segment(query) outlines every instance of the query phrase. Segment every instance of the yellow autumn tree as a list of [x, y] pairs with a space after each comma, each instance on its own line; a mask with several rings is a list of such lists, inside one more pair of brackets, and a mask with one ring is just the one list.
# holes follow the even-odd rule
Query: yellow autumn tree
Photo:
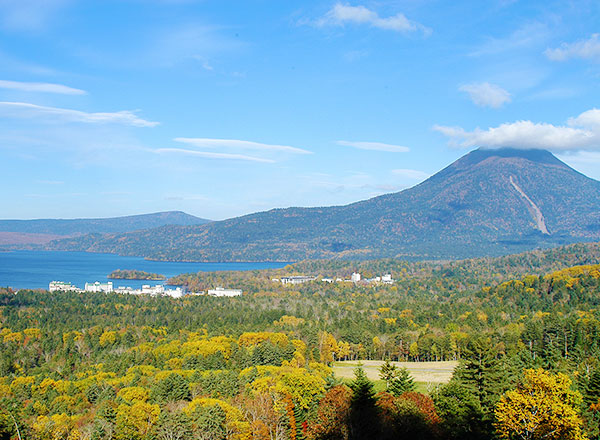
[[132, 405], [124, 404], [119, 405], [117, 409], [116, 420], [116, 426], [115, 439], [120, 440], [134, 440], [143, 439], [150, 432], [157, 421], [160, 413], [160, 409], [158, 405], [152, 404], [137, 400]]
[[339, 348], [335, 339], [334, 335], [324, 331], [319, 333], [319, 343], [320, 361], [329, 364], [335, 360], [335, 356]]
[[536, 440], [540, 439], [551, 440], [583, 440], [587, 439], [582, 430], [582, 422], [576, 410], [581, 401], [581, 394], [571, 389], [571, 380], [563, 373], [553, 374], [541, 369], [525, 369], [522, 383], [514, 390], [506, 392], [497, 404], [495, 412], [496, 420], [495, 426], [501, 438], [510, 439]]

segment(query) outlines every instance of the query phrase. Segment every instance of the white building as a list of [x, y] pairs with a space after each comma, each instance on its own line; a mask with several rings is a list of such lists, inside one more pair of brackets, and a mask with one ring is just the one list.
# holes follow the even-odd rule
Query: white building
[[53, 281], [49, 283], [49, 291], [51, 292], [62, 291], [66, 292], [68, 291], [81, 292], [81, 289], [80, 289], [73, 285], [69, 282], [55, 281]]
[[382, 282], [385, 283], [390, 284], [394, 282], [394, 281], [391, 274], [384, 274], [382, 278]]
[[113, 282], [101, 283], [97, 281], [94, 283], [86, 283], [85, 285], [85, 289], [83, 289], [87, 292], [103, 292], [108, 293], [113, 292]]
[[313, 281], [317, 278], [316, 277], [306, 276], [291, 276], [287, 277], [283, 277], [280, 279], [281, 283], [285, 285], [288, 284], [292, 284], [292, 285], [305, 283], [308, 282]]
[[151, 285], [143, 285], [141, 289], [134, 289], [130, 287], [120, 287], [114, 290], [117, 293], [127, 294], [142, 295], [140, 294], [155, 296], [169, 296], [175, 298], [179, 298], [184, 296], [184, 292], [182, 288], [178, 287], [174, 289], [165, 289], [163, 285], [149, 286]]
[[150, 295], [154, 296], [158, 296], [163, 294], [164, 292], [164, 287], [161, 285], [157, 285], [153, 287], [149, 285], [142, 285], [141, 293]]
[[169, 296], [175, 298], [182, 298], [180, 297], [184, 296], [184, 292], [182, 288], [181, 287], [177, 287], [174, 289], [165, 289], [164, 291], [164, 295]]
[[360, 273], [354, 272], [351, 276], [351, 281], [355, 283], [360, 281], [361, 280], [361, 276]]
[[228, 297], [241, 296], [242, 294], [242, 290], [236, 289], [225, 289], [221, 287], [217, 287], [214, 289], [209, 289], [207, 293], [208, 295], [220, 297]]

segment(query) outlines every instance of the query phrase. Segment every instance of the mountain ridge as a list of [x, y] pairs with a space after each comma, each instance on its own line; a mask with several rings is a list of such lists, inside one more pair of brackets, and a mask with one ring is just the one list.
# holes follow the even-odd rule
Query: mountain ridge
[[[600, 183], [574, 170], [547, 151], [511, 149], [479, 149], [470, 152], [420, 184], [400, 192], [387, 194], [341, 206], [274, 209], [198, 226], [163, 226], [150, 230], [64, 240], [52, 242], [51, 248], [66, 250], [84, 250], [142, 256], [154, 259], [173, 259], [195, 261], [296, 261], [308, 258], [372, 258], [387, 257], [423, 259], [456, 258], [509, 254], [539, 247], [550, 247], [581, 241], [600, 240]], [[540, 227], [536, 211], [541, 212], [544, 228]]]
[[120, 233], [153, 228], [169, 224], [192, 225], [204, 224], [211, 221], [190, 215], [181, 211], [164, 211], [155, 213], [125, 216], [102, 218], [49, 219], [14, 220], [10, 219], [0, 220], [0, 244], [43, 244], [61, 237], [69, 237], [93, 233], [97, 234]]

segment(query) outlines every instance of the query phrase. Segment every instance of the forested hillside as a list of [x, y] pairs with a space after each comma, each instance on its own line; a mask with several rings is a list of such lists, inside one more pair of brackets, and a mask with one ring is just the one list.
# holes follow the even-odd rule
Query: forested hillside
[[166, 225], [200, 225], [209, 222], [208, 220], [193, 216], [180, 211], [170, 211], [147, 214], [107, 218], [54, 219], [10, 220], [0, 220], [0, 246], [11, 249], [34, 248], [56, 239], [79, 236], [85, 234], [91, 234], [96, 237], [109, 233], [118, 233], [155, 228]]
[[[446, 438], [469, 439], [516, 438], [531, 428], [533, 438], [566, 439], [598, 438], [600, 379], [600, 264], [588, 264], [494, 281], [499, 275], [479, 277], [473, 269], [481, 266], [471, 261], [451, 272], [432, 269], [414, 277], [393, 272], [398, 281], [394, 285], [312, 282], [287, 288], [270, 281], [272, 289], [263, 284], [261, 271], [238, 274], [209, 274], [201, 280], [244, 280], [246, 295], [236, 298], [188, 297], [180, 299], [89, 293], [84, 294], [2, 290], [0, 301], [0, 436], [17, 438], [16, 425], [24, 438], [43, 439], [192, 439], [289, 439]], [[400, 371], [382, 371], [386, 390], [378, 393], [359, 368], [354, 381], [345, 384], [331, 375], [330, 365], [340, 359], [459, 360], [459, 366], [449, 384], [429, 390], [428, 395], [415, 392]], [[533, 405], [541, 408], [529, 426], [518, 416]], [[493, 260], [490, 267], [501, 267], [502, 263]]]

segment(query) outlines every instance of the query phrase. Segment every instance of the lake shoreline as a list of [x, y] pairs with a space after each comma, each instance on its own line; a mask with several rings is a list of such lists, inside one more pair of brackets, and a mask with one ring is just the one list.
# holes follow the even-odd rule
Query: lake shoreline
[[83, 287], [85, 283], [106, 280], [107, 275], [118, 269], [127, 270], [138, 270], [165, 275], [165, 280], [136, 280], [118, 279], [115, 284], [125, 287], [140, 288], [144, 284], [155, 284], [166, 285], [168, 279], [180, 274], [185, 273], [224, 271], [241, 271], [267, 269], [277, 269], [286, 266], [290, 262], [187, 262], [153, 261], [138, 257], [130, 257], [113, 254], [65, 251], [23, 250], [0, 251], [0, 286], [7, 286], [17, 289], [47, 289], [50, 281], [60, 281], [69, 282], [79, 287]]

